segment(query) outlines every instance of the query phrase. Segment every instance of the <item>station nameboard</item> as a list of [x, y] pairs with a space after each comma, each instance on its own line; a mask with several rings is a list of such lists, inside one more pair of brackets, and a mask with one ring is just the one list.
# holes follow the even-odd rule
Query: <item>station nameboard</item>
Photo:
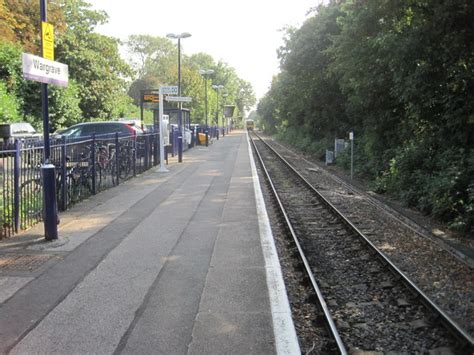
[[68, 85], [68, 66], [65, 64], [53, 61], [37, 56], [31, 54], [23, 53], [22, 58], [23, 75], [25, 79], [39, 82], [47, 84], [53, 84], [58, 86], [67, 87]]

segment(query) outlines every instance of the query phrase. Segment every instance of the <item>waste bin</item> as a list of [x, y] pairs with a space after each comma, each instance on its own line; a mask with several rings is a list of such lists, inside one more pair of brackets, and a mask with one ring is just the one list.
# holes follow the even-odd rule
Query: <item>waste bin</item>
[[202, 133], [198, 133], [199, 144], [205, 144], [206, 142], [206, 134]]

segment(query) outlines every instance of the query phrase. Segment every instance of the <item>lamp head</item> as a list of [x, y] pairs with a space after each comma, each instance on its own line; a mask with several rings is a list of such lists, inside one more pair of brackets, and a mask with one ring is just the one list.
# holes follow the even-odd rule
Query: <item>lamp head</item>
[[210, 75], [214, 73], [214, 70], [212, 69], [200, 69], [199, 72], [201, 75]]
[[178, 39], [191, 37], [191, 34], [187, 32], [185, 32], [177, 34], [173, 33], [169, 33], [165, 36], [168, 38]]

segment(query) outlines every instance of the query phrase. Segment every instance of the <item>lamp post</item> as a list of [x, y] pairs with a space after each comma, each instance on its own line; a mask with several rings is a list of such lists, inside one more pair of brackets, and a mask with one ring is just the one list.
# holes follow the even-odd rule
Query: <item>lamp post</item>
[[[181, 54], [181, 49], [180, 42], [182, 38], [187, 38], [191, 36], [191, 34], [187, 32], [177, 34], [171, 33], [167, 33], [166, 37], [176, 39], [178, 39], [178, 96], [181, 96], [181, 58], [180, 60]], [[182, 109], [181, 111], [182, 105], [180, 101], [179, 105], [178, 118], [178, 130], [179, 134], [178, 139], [178, 162], [182, 162], [182, 156], [183, 144], [182, 142], [183, 138], [182, 115]]]
[[180, 43], [181, 39], [187, 38], [191, 37], [191, 34], [187, 32], [177, 34], [173, 33], [169, 33], [165, 36], [168, 38], [177, 39], [178, 41], [178, 96], [181, 96], [181, 61], [180, 57], [181, 52]]
[[[225, 112], [222, 119], [223, 121], [223, 135], [224, 137], [227, 132], [228, 134], [227, 128], [228, 124], [228, 120], [225, 116]], [[229, 94], [227, 93], [223, 93], [222, 96], [224, 99], [224, 108], [226, 104], [226, 100]]]
[[[216, 118], [217, 130], [219, 131], [219, 95], [219, 91], [225, 86], [221, 85], [212, 85], [212, 88], [216, 90], [217, 94], [216, 111]], [[217, 135], [217, 138], [219, 138], [219, 135]]]
[[208, 146], [208, 107], [207, 84], [208, 77], [214, 73], [214, 70], [210, 69], [203, 69], [198, 72], [204, 77], [205, 81], [205, 114], [206, 128], [205, 132], [206, 136], [206, 146]]

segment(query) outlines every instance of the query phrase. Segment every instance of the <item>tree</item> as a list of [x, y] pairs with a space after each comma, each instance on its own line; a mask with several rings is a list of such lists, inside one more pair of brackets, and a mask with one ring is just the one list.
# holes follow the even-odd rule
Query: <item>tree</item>
[[468, 0], [439, 1], [435, 3], [418, 0], [346, 1], [331, 1], [318, 9], [299, 29], [287, 29], [284, 46], [279, 49], [282, 72], [273, 80], [270, 90], [257, 107], [264, 129], [274, 130], [303, 149], [314, 151], [326, 149], [325, 145], [338, 135], [345, 136], [349, 130], [355, 131], [357, 139], [358, 172], [376, 181], [379, 191], [390, 193], [409, 205], [447, 221], [460, 230], [472, 231], [474, 218], [474, 206], [472, 177], [474, 173], [474, 137], [473, 120], [474, 104], [471, 98], [474, 80], [474, 34], [469, 21], [474, 15], [474, 8]]
[[95, 27], [106, 22], [107, 16], [104, 12], [91, 10], [89, 4], [81, 0], [62, 0], [61, 8], [67, 25], [67, 29], [63, 36], [57, 39], [56, 55], [58, 60], [69, 65], [69, 77], [77, 82], [80, 96], [80, 107], [85, 120], [96, 118], [109, 119], [113, 118], [115, 105], [126, 93], [126, 83], [125, 78], [130, 77], [132, 73], [129, 66], [120, 56], [118, 49], [120, 42], [116, 39], [93, 32]]

